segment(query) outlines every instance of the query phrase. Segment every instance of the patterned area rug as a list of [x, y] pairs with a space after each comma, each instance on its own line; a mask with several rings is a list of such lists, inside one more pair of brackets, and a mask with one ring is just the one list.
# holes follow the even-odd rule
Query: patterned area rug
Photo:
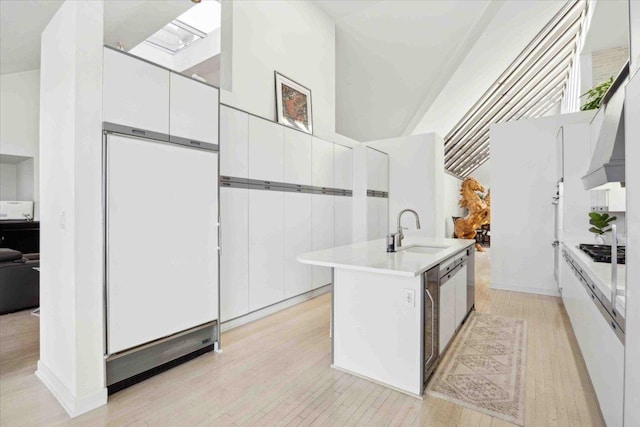
[[524, 427], [524, 404], [527, 334], [527, 321], [474, 312], [469, 318], [460, 333], [454, 340], [433, 376], [427, 388], [428, 394]]

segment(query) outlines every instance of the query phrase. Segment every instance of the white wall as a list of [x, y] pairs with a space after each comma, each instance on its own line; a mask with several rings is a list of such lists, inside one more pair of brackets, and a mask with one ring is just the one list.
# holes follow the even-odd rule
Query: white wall
[[[35, 219], [39, 219], [39, 171], [38, 164], [40, 97], [40, 70], [33, 70], [24, 72], [0, 75], [0, 154], [33, 158], [32, 174], [30, 181], [33, 188], [29, 190], [21, 191], [20, 195], [32, 194], [30, 199], [35, 202], [34, 207]], [[27, 185], [29, 179], [23, 175], [22, 185]]]
[[[419, 214], [422, 230], [427, 236], [440, 237], [445, 234], [444, 213], [444, 170], [442, 166], [444, 162], [444, 143], [441, 137], [433, 133], [424, 134], [371, 142], [366, 144], [389, 154], [389, 229], [394, 231], [397, 227], [397, 216], [400, 211], [406, 208], [412, 208]], [[407, 217], [405, 226], [412, 230], [416, 227], [412, 217]]]
[[470, 175], [479, 181], [486, 189], [490, 188], [491, 174], [491, 159], [488, 160], [471, 173]]
[[460, 199], [460, 191], [462, 180], [445, 172], [444, 177], [444, 223], [444, 237], [449, 238], [453, 236], [454, 230], [454, 224], [452, 218], [453, 216], [460, 217], [464, 215], [464, 209], [460, 207], [458, 203]]
[[228, 89], [229, 84], [225, 72], [231, 60], [231, 91], [221, 90], [221, 102], [275, 122], [275, 89], [274, 70], [311, 89], [312, 98], [314, 135], [335, 142], [335, 25], [326, 14], [310, 1], [227, 1], [222, 3], [223, 26], [231, 14], [231, 51], [223, 39], [221, 58], [223, 88]]
[[557, 177], [556, 166], [556, 136], [560, 126], [575, 123], [588, 123], [592, 115], [588, 112], [510, 122], [493, 125], [490, 130], [491, 150], [491, 229], [492, 263], [491, 267], [492, 287], [517, 291], [557, 295], [557, 287], [553, 276], [554, 252], [551, 243], [554, 237], [553, 210], [551, 199], [554, 195]]
[[5, 163], [0, 163], [0, 200], [6, 201], [17, 200], [17, 168], [15, 164]]
[[106, 403], [104, 352], [103, 257], [102, 215], [101, 211], [102, 105], [103, 1], [80, 2], [66, 0], [43, 32], [41, 49], [40, 140], [41, 185], [43, 189], [41, 202], [40, 351], [37, 374], [72, 417]]
[[29, 159], [21, 162], [16, 165], [16, 200], [30, 201], [34, 200], [34, 177], [36, 173], [34, 166], [34, 159]]

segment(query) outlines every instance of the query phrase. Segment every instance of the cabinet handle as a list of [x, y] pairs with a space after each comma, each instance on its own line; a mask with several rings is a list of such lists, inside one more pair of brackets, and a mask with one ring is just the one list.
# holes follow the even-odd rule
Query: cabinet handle
[[131, 130], [133, 134], [144, 135], [146, 135], [146, 131], [138, 129], [132, 128], [132, 130]]

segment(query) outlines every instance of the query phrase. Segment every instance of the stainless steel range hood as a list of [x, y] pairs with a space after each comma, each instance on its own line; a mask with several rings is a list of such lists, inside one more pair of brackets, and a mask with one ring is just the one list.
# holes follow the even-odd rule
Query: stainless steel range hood
[[604, 118], [594, 151], [589, 170], [586, 175], [582, 177], [583, 185], [586, 190], [602, 187], [610, 183], [621, 183], [624, 187], [625, 173], [625, 143], [624, 120], [624, 89], [629, 73], [629, 64], [627, 63], [614, 81], [608, 92], [604, 96], [601, 108], [604, 109]]

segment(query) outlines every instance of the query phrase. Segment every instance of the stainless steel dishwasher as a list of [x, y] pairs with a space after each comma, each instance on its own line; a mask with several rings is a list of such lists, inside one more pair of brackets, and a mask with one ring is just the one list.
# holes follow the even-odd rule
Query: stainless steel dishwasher
[[439, 304], [440, 278], [439, 265], [423, 273], [424, 293], [424, 301], [423, 305], [424, 309], [423, 315], [424, 323], [423, 327], [424, 329], [423, 352], [424, 357], [423, 378], [425, 385], [436, 367], [439, 359]]

